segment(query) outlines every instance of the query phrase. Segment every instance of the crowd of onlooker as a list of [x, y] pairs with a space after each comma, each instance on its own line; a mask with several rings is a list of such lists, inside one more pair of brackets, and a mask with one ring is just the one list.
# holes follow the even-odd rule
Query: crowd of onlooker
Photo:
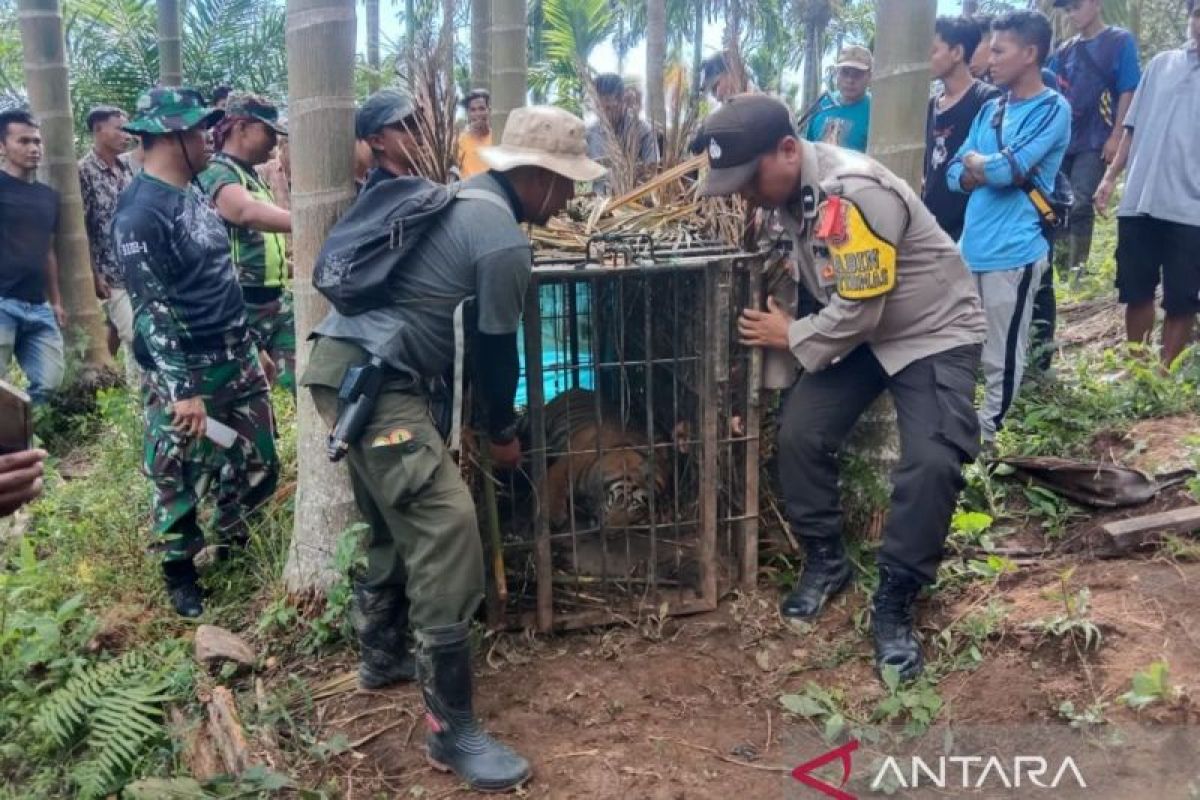
[[[1189, 38], [1178, 47], [1155, 55], [1142, 72], [1136, 41], [1129, 31], [1104, 23], [1103, 0], [1057, 0], [1075, 33], [1056, 45], [1049, 18], [1028, 10], [1000, 16], [941, 17], [937, 20], [929, 58], [935, 89], [927, 110], [921, 196], [941, 227], [958, 243], [984, 306], [989, 328], [982, 361], [985, 387], [980, 416], [984, 442], [991, 442], [1019, 390], [1029, 363], [1039, 376], [1051, 376], [1056, 321], [1055, 281], [1077, 281], [1088, 269], [1095, 213], [1106, 213], [1118, 176], [1129, 169], [1118, 215], [1116, 289], [1126, 312], [1128, 341], [1149, 344], [1155, 321], [1154, 299], [1161, 282], [1164, 313], [1161, 360], [1170, 365], [1191, 341], [1200, 299], [1200, 162], [1186, 146], [1200, 128], [1200, 10], [1188, 0]], [[873, 54], [855, 44], [842, 49], [834, 68], [835, 91], [823, 93], [797, 116], [797, 133], [804, 138], [865, 152], [869, 139]], [[754, 87], [737, 80], [724, 54], [706, 60], [699, 82], [717, 104]]]

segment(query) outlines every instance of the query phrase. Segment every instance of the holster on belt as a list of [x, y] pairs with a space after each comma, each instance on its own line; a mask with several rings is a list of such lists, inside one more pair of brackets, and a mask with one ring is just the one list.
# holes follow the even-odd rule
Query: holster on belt
[[338, 390], [338, 415], [333, 429], [328, 438], [327, 455], [331, 462], [337, 462], [343, 458], [351, 445], [358, 441], [373, 413], [383, 380], [383, 361], [373, 355], [367, 363], [350, 367], [346, 370]]

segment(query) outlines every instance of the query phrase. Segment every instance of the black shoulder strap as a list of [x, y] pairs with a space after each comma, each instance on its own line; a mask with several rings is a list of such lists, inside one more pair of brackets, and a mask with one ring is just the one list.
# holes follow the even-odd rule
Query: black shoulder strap
[[[1099, 64], [1090, 52], [1085, 41], [1078, 37], [1074, 47], [1082, 61], [1091, 69], [1100, 80], [1102, 85], [1111, 92], [1112, 88], [1113, 76], [1105, 73]], [[1104, 44], [1101, 40], [1111, 28], [1107, 28], [1094, 38], [1100, 44]]]
[[[1008, 100], [1008, 96], [1006, 92], [997, 99], [997, 109], [993, 117], [992, 123], [997, 141], [998, 149], [1008, 160], [1014, 175], [1021, 179], [1016, 182], [1017, 186], [1022, 186], [1038, 172], [1036, 167], [1027, 175], [1022, 175], [1014, 156], [1004, 143], [1003, 136], [1003, 123]], [[1054, 104], [1056, 93], [1052, 92], [1044, 98], [1035, 106], [1035, 110]]]

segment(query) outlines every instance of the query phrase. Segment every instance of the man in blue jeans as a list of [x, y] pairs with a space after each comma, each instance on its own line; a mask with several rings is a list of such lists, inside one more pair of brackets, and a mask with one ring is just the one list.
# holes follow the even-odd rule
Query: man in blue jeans
[[983, 442], [991, 443], [1020, 386], [1028, 350], [1033, 303], [1043, 271], [1047, 268], [1048, 241], [1043, 234], [1040, 215], [1028, 192], [1034, 189], [1049, 197], [1070, 136], [1070, 108], [1061, 95], [1044, 85], [1040, 71], [1052, 38], [1049, 20], [1039, 12], [1019, 11], [995, 19], [992, 28], [990, 68], [993, 80], [1006, 94], [984, 103], [946, 175], [950, 189], [970, 193], [960, 245], [964, 259], [974, 276], [987, 320], [987, 336], [983, 351], [985, 394], [979, 414]]
[[0, 158], [4, 159], [0, 173], [0, 375], [6, 373], [13, 355], [29, 380], [29, 393], [34, 403], [43, 403], [62, 382], [65, 367], [63, 340], [60, 330], [65, 321], [58, 287], [58, 267], [52, 244], [58, 220], [59, 197], [53, 189], [35, 180], [36, 171], [42, 159], [43, 145], [38, 123], [28, 111], [10, 110], [0, 114]]

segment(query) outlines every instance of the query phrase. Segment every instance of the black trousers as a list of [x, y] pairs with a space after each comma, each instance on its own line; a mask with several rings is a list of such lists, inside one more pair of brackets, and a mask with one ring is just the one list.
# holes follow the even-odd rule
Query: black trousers
[[[1044, 272], [1034, 302], [1032, 317], [1030, 351], [1033, 355], [1034, 366], [1044, 373], [1050, 369], [1055, 350], [1054, 345], [1057, 311], [1054, 284], [1056, 271], [1049, 265]], [[1055, 243], [1051, 240], [1048, 261], [1050, 265], [1054, 264], [1055, 250]]]
[[896, 409], [902, 456], [893, 476], [891, 506], [878, 563], [906, 573], [923, 583], [934, 582], [957, 497], [964, 484], [961, 465], [977, 455], [980, 447], [978, 418], [973, 401], [981, 351], [980, 345], [962, 346], [918, 360], [890, 377], [866, 345], [861, 345], [840, 362], [820, 372], [802, 374], [789, 392], [782, 407], [778, 437], [780, 475], [789, 523], [798, 537], [831, 538], [842, 536], [838, 452], [857, 418], [886, 388], [892, 395]]

